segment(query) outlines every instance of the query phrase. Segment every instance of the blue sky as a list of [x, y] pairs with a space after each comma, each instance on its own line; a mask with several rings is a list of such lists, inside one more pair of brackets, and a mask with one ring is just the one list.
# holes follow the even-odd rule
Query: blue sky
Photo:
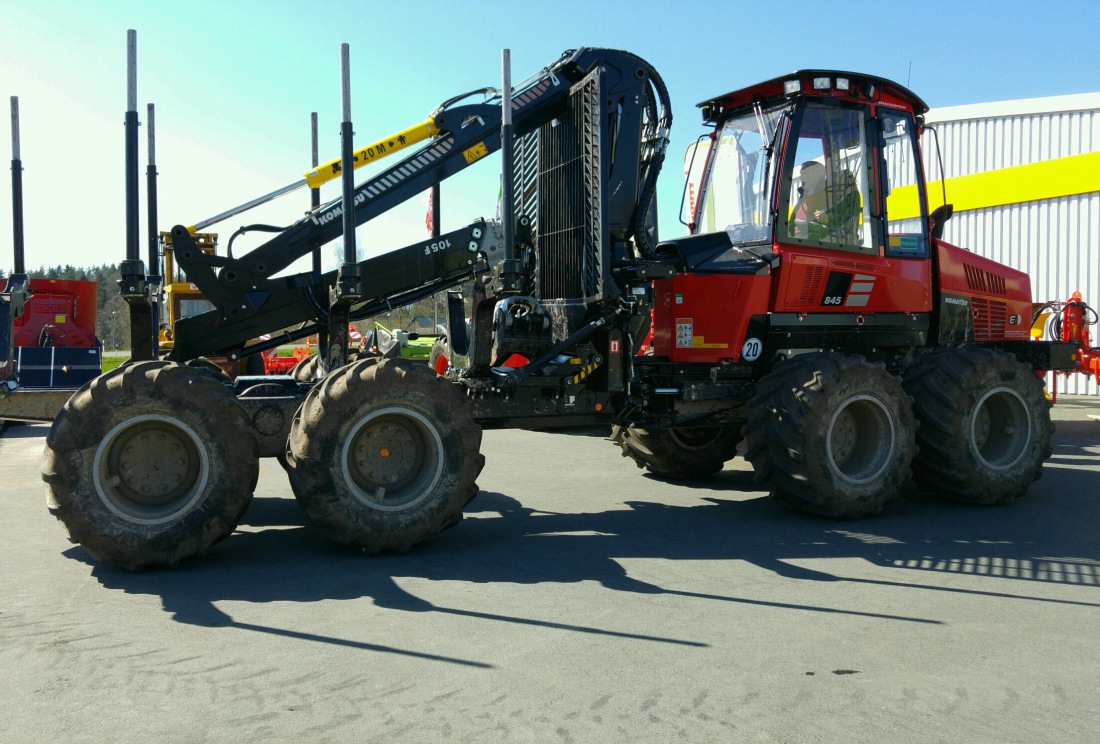
[[[929, 0], [920, 3], [745, 1], [737, 2], [541, 2], [474, 0], [461, 3], [410, 2], [186, 0], [170, 3], [111, 0], [5, 0], [0, 6], [0, 95], [19, 96], [28, 265], [114, 263], [125, 248], [123, 118], [126, 105], [126, 30], [138, 31], [138, 109], [144, 122], [146, 103], [155, 103], [161, 228], [193, 223], [298, 179], [309, 164], [309, 113], [319, 112], [322, 161], [339, 156], [340, 43], [351, 44], [352, 115], [359, 142], [368, 142], [421, 120], [442, 100], [474, 88], [500, 85], [500, 49], [512, 49], [513, 81], [521, 80], [572, 48], [584, 45], [627, 49], [649, 60], [661, 73], [671, 93], [675, 118], [670, 156], [659, 186], [662, 237], [683, 233], [677, 220], [684, 148], [701, 132], [696, 102], [797, 68], [822, 67], [870, 72], [907, 84], [933, 107], [1100, 91], [1100, 1], [1049, 2]], [[443, 229], [452, 229], [495, 211], [499, 159], [491, 158], [443, 185]], [[417, 200], [359, 229], [358, 236], [370, 253], [406, 244], [424, 236], [422, 201]], [[306, 209], [308, 197], [304, 191], [212, 228], [225, 233], [254, 220], [288, 225]], [[0, 267], [11, 268], [10, 179], [0, 186]], [[3, 127], [3, 159], [10, 160], [11, 134]], [[141, 175], [145, 172], [145, 130], [141, 134]]]

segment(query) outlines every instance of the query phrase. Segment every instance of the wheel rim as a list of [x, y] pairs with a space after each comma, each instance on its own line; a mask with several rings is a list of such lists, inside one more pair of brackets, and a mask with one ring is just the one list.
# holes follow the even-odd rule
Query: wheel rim
[[687, 451], [701, 450], [713, 444], [724, 431], [719, 427], [687, 427], [689, 428], [668, 429], [669, 438], [680, 448]]
[[384, 511], [397, 511], [412, 508], [428, 497], [441, 476], [443, 468], [443, 444], [437, 428], [421, 414], [407, 409], [392, 407], [378, 410], [359, 420], [345, 440], [340, 461], [344, 477], [357, 499], [372, 508]]
[[826, 437], [827, 454], [831, 467], [846, 480], [855, 485], [871, 482], [880, 475], [887, 465], [896, 441], [896, 432], [893, 418], [880, 400], [870, 396], [858, 396], [850, 399], [834, 413], [830, 421]]
[[172, 416], [147, 414], [130, 419], [116, 426], [106, 435], [97, 448], [93, 468], [93, 479], [99, 499], [116, 515], [133, 523], [153, 525], [173, 520], [190, 511], [203, 497], [210, 474], [209, 454], [206, 447], [192, 428]]
[[1024, 454], [1031, 439], [1031, 422], [1026, 403], [1016, 391], [1009, 388], [996, 388], [986, 393], [978, 403], [971, 419], [971, 438], [977, 457], [988, 467], [997, 470], [1009, 469], [1018, 462]]

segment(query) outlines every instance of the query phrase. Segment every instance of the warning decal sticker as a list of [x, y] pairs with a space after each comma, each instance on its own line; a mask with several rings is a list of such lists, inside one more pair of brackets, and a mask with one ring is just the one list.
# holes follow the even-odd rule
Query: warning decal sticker
[[688, 319], [678, 318], [675, 323], [676, 327], [676, 348], [692, 348], [693, 344], [693, 319]]

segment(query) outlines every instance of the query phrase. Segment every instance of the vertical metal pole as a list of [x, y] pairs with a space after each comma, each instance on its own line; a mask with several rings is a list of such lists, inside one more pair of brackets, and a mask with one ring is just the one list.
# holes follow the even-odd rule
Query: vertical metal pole
[[440, 196], [440, 183], [434, 183], [431, 188], [431, 212], [432, 224], [431, 237], [434, 239], [440, 237], [440, 219], [441, 215]]
[[[431, 233], [431, 239], [437, 239], [440, 235], [440, 218], [441, 214], [440, 199], [441, 188], [438, 182], [432, 185], [430, 190], [431, 210], [431, 220], [432, 224]], [[437, 292], [433, 297], [433, 333], [438, 328], [439, 322], [439, 296]]]
[[511, 97], [511, 80], [510, 49], [502, 49], [502, 116], [501, 139], [502, 167], [502, 214], [505, 260], [510, 262], [516, 259], [514, 242], [515, 225], [513, 203], [513, 163], [514, 153]]
[[18, 111], [18, 97], [11, 96], [12, 159], [11, 164], [12, 176], [13, 226], [14, 248], [14, 272], [7, 280], [5, 289], [0, 293], [0, 380], [18, 382], [18, 363], [14, 356], [14, 321], [23, 315], [25, 305], [30, 296], [28, 279], [25, 273], [22, 183], [22, 168], [20, 152]]
[[[316, 168], [319, 162], [318, 125], [318, 116], [316, 112], [311, 112], [311, 167]], [[322, 271], [321, 246], [314, 246], [312, 254], [312, 270], [315, 277], [321, 277]], [[310, 189], [310, 199], [311, 209], [317, 209], [320, 205], [320, 187]]]
[[[311, 112], [311, 164], [313, 168], [317, 167], [319, 163], [318, 130], [318, 116], [316, 112]], [[311, 199], [311, 207], [316, 208], [320, 206], [320, 187], [310, 189]]]
[[154, 359], [159, 358], [160, 287], [162, 282], [159, 251], [157, 176], [155, 153], [155, 106], [150, 102], [147, 106], [147, 138], [148, 162], [146, 175], [147, 199], [148, 267], [148, 280], [152, 320], [152, 350]]
[[147, 203], [148, 269], [151, 274], [160, 274], [159, 267], [159, 254], [158, 245], [159, 235], [157, 227], [158, 216], [157, 211], [157, 175], [155, 155], [155, 106], [150, 102], [147, 106], [147, 138], [148, 160], [146, 173]]
[[12, 95], [10, 99], [11, 107], [12, 158], [11, 164], [12, 178], [14, 257], [14, 274], [20, 275], [25, 273], [24, 235], [22, 181], [22, 170], [20, 148], [18, 97]]
[[[311, 167], [315, 169], [319, 163], [318, 112], [311, 112]], [[312, 251], [312, 273], [314, 282], [319, 281], [322, 274], [322, 266], [321, 245], [315, 245]], [[318, 355], [323, 359], [327, 358], [328, 348], [328, 336], [326, 331], [323, 329], [318, 331]], [[311, 209], [316, 209], [320, 206], [321, 200], [320, 187], [310, 189], [310, 201]]]
[[136, 51], [136, 30], [128, 30], [127, 67], [127, 108], [125, 116], [126, 239], [127, 261], [140, 261], [139, 246], [138, 169], [138, 133]]
[[351, 118], [350, 87], [350, 67], [349, 44], [343, 43], [341, 48], [342, 96], [343, 114], [341, 128], [341, 161], [343, 216], [344, 259], [345, 264], [352, 264], [356, 262], [353, 192], [354, 188], [353, 134]]
[[346, 364], [350, 341], [348, 328], [350, 309], [362, 296], [360, 268], [356, 261], [354, 201], [353, 129], [351, 119], [349, 46], [345, 43], [341, 47], [343, 114], [341, 128], [342, 155], [341, 159], [344, 260], [338, 271], [336, 285], [331, 289], [328, 325], [328, 357], [325, 361], [327, 371]]
[[127, 30], [127, 108], [125, 116], [126, 245], [126, 259], [121, 263], [119, 285], [121, 295], [128, 304], [130, 319], [130, 342], [133, 361], [154, 360], [154, 321], [149, 300], [145, 269], [140, 254], [139, 215], [138, 137], [137, 90], [137, 53], [136, 30]]

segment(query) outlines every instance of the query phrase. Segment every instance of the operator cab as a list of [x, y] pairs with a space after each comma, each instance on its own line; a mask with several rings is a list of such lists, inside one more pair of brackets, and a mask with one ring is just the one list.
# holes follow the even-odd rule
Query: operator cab
[[896, 83], [881, 78], [846, 72], [813, 70], [796, 72], [700, 103], [705, 122], [715, 129], [689, 149], [686, 157], [688, 222], [692, 235], [725, 231], [734, 245], [744, 246], [812, 248], [871, 256], [928, 257], [929, 250], [928, 224], [917, 138], [918, 118], [928, 107], [919, 97]]
[[[919, 117], [928, 106], [906, 88], [881, 78], [847, 72], [810, 70], [787, 74], [700, 104], [705, 122], [714, 128], [688, 149], [685, 165], [688, 176], [685, 197], [690, 235], [660, 244], [657, 251], [680, 272], [670, 282], [655, 282], [654, 351], [674, 362], [773, 364], [775, 360], [811, 349], [831, 349], [867, 354], [872, 347], [889, 359], [892, 349], [924, 344], [933, 306], [931, 240], [918, 141]], [[724, 307], [723, 313], [707, 312], [710, 307]]]

